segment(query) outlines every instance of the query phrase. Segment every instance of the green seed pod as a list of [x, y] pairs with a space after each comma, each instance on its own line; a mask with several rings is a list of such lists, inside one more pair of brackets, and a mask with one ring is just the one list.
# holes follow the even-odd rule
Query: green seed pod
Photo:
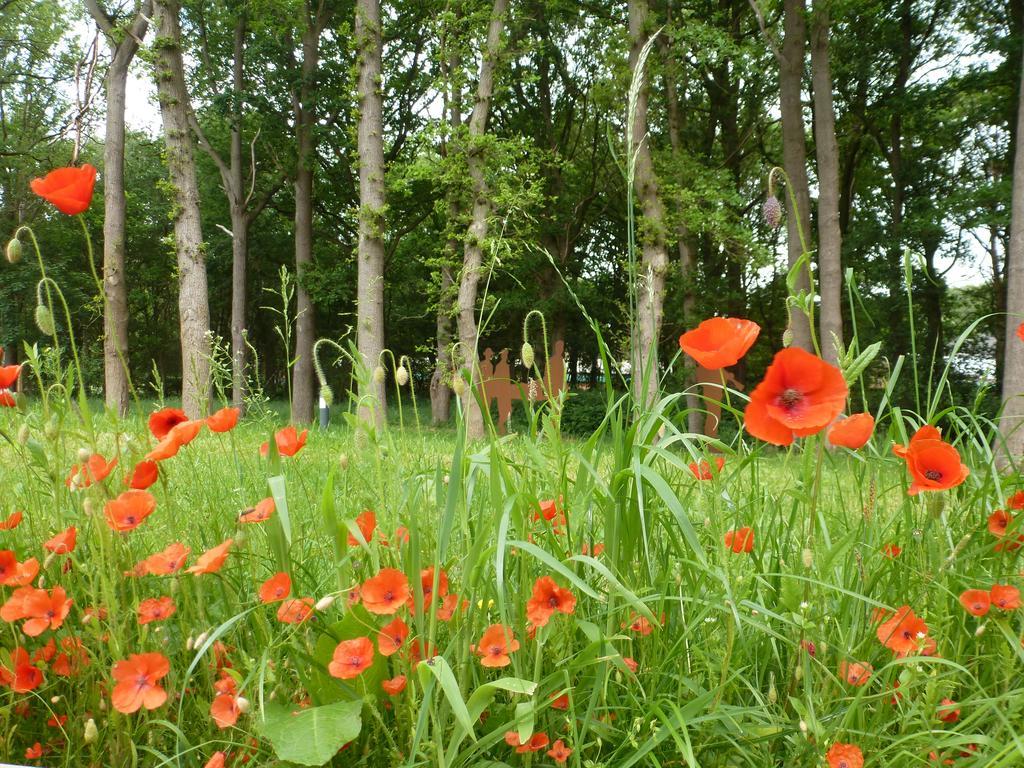
[[324, 384], [320, 390], [320, 397], [321, 399], [327, 407], [332, 407], [334, 400], [334, 394], [332, 388], [328, 385]]
[[55, 336], [55, 326], [53, 316], [47, 307], [42, 304], [38, 304], [35, 310], [35, 321], [38, 328], [43, 334], [51, 337]]
[[21, 260], [23, 251], [21, 241], [17, 238], [13, 238], [8, 243], [6, 247], [6, 257], [9, 263], [16, 264]]
[[399, 366], [396, 371], [395, 375], [396, 381], [399, 387], [405, 386], [409, 381], [409, 374], [407, 369], [403, 366]]
[[386, 372], [382, 365], [378, 365], [374, 370], [372, 375], [374, 383], [380, 384], [384, 382], [386, 378]]
[[533, 368], [535, 361], [535, 353], [533, 347], [528, 341], [524, 341], [521, 351], [521, 358], [524, 365], [528, 368]]

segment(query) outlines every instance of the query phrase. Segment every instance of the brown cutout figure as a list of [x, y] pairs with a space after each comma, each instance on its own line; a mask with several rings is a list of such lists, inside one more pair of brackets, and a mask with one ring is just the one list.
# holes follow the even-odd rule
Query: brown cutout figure
[[480, 362], [481, 396], [485, 407], [489, 410], [492, 400], [497, 400], [498, 412], [498, 432], [502, 435], [507, 434], [507, 424], [511, 414], [513, 402], [521, 400], [525, 397], [537, 401], [558, 397], [566, 387], [566, 371], [564, 357], [564, 342], [560, 340], [555, 343], [552, 356], [547, 362], [543, 380], [531, 380], [525, 383], [512, 381], [508, 349], [502, 349], [497, 363], [492, 363], [493, 353], [491, 348], [486, 348]]
[[721, 405], [724, 398], [724, 390], [722, 384], [724, 373], [726, 385], [738, 391], [744, 391], [744, 385], [728, 369], [717, 369], [713, 370], [698, 366], [695, 373], [696, 384], [701, 387], [702, 406], [706, 412], [703, 430], [704, 435], [711, 438], [717, 438], [719, 424], [721, 416]]

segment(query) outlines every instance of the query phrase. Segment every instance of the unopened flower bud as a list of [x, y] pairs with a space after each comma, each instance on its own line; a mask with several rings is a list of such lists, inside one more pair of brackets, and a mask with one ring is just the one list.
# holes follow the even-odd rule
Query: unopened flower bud
[[43, 304], [38, 304], [35, 309], [34, 319], [37, 326], [41, 333], [47, 336], [55, 337], [55, 326], [53, 316], [49, 309]]
[[792, 345], [794, 336], [793, 332], [791, 328], [787, 327], [783, 334], [782, 341], [782, 345], [785, 349]]
[[6, 247], [6, 257], [9, 263], [14, 264], [20, 262], [22, 255], [22, 246], [21, 241], [17, 238], [12, 238], [8, 243]]
[[45, 574], [40, 574], [37, 580], [37, 588], [41, 589], [45, 587], [46, 581]]
[[[59, 556], [54, 552], [50, 552], [47, 556], [44, 561], [43, 568], [45, 569], [50, 567], [55, 559]], [[40, 581], [42, 578], [40, 576]]]
[[94, 514], [95, 508], [92, 499], [87, 498], [83, 502], [83, 511], [86, 515], [90, 515]]
[[59, 695], [55, 695], [50, 698], [50, 703], [53, 704], [58, 704], [62, 697]]
[[395, 378], [399, 387], [405, 386], [409, 381], [409, 372], [403, 365], [398, 367], [395, 373]]
[[808, 731], [808, 725], [802, 718], [799, 722], [799, 728], [801, 732], [806, 735]]
[[533, 347], [528, 341], [524, 341], [521, 350], [521, 358], [524, 365], [528, 368], [533, 368], [535, 361], [535, 355]]
[[189, 635], [186, 641], [186, 651], [192, 651], [195, 645], [193, 637]]
[[19, 428], [17, 435], [18, 442], [22, 445], [26, 445], [30, 438], [31, 434], [29, 427], [27, 423], [23, 423]]
[[336, 595], [326, 595], [314, 604], [315, 611], [325, 611], [332, 605], [336, 598]]
[[56, 440], [60, 435], [60, 431], [59, 424], [56, 417], [51, 417], [44, 427], [44, 435], [47, 440]]
[[386, 372], [383, 366], [379, 365], [374, 369], [372, 376], [373, 376], [373, 381], [378, 384], [382, 384], [386, 378]]
[[98, 729], [93, 718], [89, 718], [85, 724], [84, 733], [84, 740], [86, 744], [94, 744], [98, 739]]
[[88, 448], [79, 448], [77, 453], [79, 462], [85, 463], [90, 459], [91, 453]]
[[328, 385], [324, 384], [320, 390], [320, 398], [325, 406], [329, 408], [333, 405], [334, 399], [334, 394], [332, 388]]
[[765, 201], [762, 207], [762, 216], [766, 225], [773, 230], [778, 228], [780, 224], [783, 212], [782, 206], [779, 200], [772, 194]]
[[767, 697], [770, 704], [775, 704], [778, 699], [778, 693], [774, 681], [772, 681], [768, 693]]
[[987, 627], [987, 623], [982, 623], [976, 628], [975, 633], [975, 637], [979, 637], [985, 633]]
[[452, 385], [453, 392], [459, 397], [462, 397], [466, 390], [466, 384], [463, 378], [457, 375], [453, 378]]
[[802, 552], [802, 558], [804, 567], [808, 569], [812, 568], [813, 562], [813, 551], [809, 548], [805, 548]]
[[343, 453], [339, 456], [338, 462], [340, 467], [343, 471], [348, 469], [349, 463], [349, 458], [347, 454]]
[[244, 697], [238, 696], [235, 701], [237, 708], [243, 715], [249, 711], [251, 705], [249, 700]]

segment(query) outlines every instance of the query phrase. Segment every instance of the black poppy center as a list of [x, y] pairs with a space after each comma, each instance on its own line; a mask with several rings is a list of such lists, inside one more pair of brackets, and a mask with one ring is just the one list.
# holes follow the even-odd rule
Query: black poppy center
[[942, 473], [937, 470], [932, 469], [925, 471], [924, 476], [931, 481], [939, 481], [942, 477]]
[[781, 393], [780, 398], [781, 403], [787, 408], [791, 408], [798, 404], [803, 399], [803, 395], [799, 390], [792, 388], [787, 388]]

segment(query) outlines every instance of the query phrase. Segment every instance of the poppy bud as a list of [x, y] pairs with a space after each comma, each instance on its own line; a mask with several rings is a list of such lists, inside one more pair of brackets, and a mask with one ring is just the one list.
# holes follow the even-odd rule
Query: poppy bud
[[243, 697], [239, 696], [235, 699], [235, 703], [239, 711], [243, 714], [247, 713], [250, 708], [250, 704], [249, 700]]
[[808, 726], [805, 720], [799, 720], [799, 728], [802, 733], [806, 735], [808, 731]]
[[340, 467], [343, 471], [348, 469], [349, 463], [349, 458], [346, 453], [342, 453], [339, 457], [338, 462]]
[[92, 744], [96, 742], [98, 738], [98, 729], [93, 718], [90, 717], [85, 724], [84, 733], [84, 740], [86, 744]]
[[[46, 578], [45, 580], [45, 574], [40, 574], [37, 580], [37, 588], [42, 589], [45, 587]], [[50, 556], [52, 558], [52, 552]], [[45, 563], [44, 566], [45, 568]]]
[[775, 704], [778, 699], [778, 694], [777, 689], [775, 685], [774, 680], [772, 680], [768, 693], [767, 697], [770, 704]]
[[83, 447], [78, 449], [77, 455], [80, 463], [87, 463], [92, 453], [88, 449]]
[[791, 346], [793, 342], [793, 332], [791, 328], [787, 327], [783, 334], [782, 341], [782, 347], [787, 348]]
[[336, 595], [327, 595], [315, 603], [314, 607], [316, 611], [325, 611], [332, 605], [336, 598]]
[[[48, 568], [58, 556], [55, 552], [50, 552], [45, 559], [43, 565], [44, 569]], [[40, 581], [42, 581], [42, 577], [40, 577]]]
[[461, 376], [454, 376], [452, 383], [452, 388], [457, 397], [462, 397], [466, 389], [466, 384]]
[[44, 427], [44, 436], [49, 440], [56, 440], [60, 435], [60, 429], [56, 417], [51, 417], [50, 419]]
[[34, 317], [35, 322], [41, 333], [48, 336], [55, 336], [55, 326], [53, 316], [47, 307], [43, 304], [36, 305]]
[[31, 435], [30, 430], [27, 423], [23, 423], [19, 429], [17, 435], [17, 439], [20, 445], [26, 445], [29, 440]]
[[398, 367], [395, 374], [396, 381], [399, 387], [405, 386], [409, 381], [409, 375], [408, 370], [403, 366]]
[[22, 257], [22, 246], [21, 241], [17, 238], [12, 238], [8, 243], [6, 247], [6, 257], [9, 263], [14, 264], [18, 263]]
[[813, 551], [809, 548], [804, 548], [802, 554], [803, 564], [805, 568], [810, 569], [813, 565]]
[[533, 347], [528, 341], [524, 341], [521, 350], [521, 358], [524, 365], [528, 368], [533, 368], [535, 361], [535, 355]]
[[774, 195], [770, 195], [765, 201], [762, 207], [762, 216], [765, 223], [770, 229], [774, 230], [778, 228], [780, 224], [783, 212], [782, 206], [780, 202]]
[[195, 639], [193, 645], [194, 648], [197, 649], [201, 648], [208, 638], [208, 632], [201, 632]]
[[107, 707], [106, 699], [104, 698], [100, 698], [98, 705], [100, 711], [106, 711]]
[[801, 681], [803, 676], [803, 668], [800, 664], [794, 668], [794, 677], [797, 682]]
[[186, 641], [186, 651], [192, 651], [194, 647], [194, 639], [190, 634]]
[[91, 499], [88, 498], [83, 501], [83, 510], [86, 515], [92, 515], [94, 512], [94, 507], [93, 503]]
[[332, 407], [334, 400], [334, 396], [332, 388], [328, 385], [324, 384], [320, 390], [320, 398], [326, 407]]
[[987, 625], [986, 623], [982, 623], [976, 628], [975, 633], [975, 637], [980, 637], [985, 632]]
[[383, 366], [379, 365], [374, 369], [372, 376], [373, 376], [373, 381], [378, 384], [382, 384], [386, 378], [386, 372]]

